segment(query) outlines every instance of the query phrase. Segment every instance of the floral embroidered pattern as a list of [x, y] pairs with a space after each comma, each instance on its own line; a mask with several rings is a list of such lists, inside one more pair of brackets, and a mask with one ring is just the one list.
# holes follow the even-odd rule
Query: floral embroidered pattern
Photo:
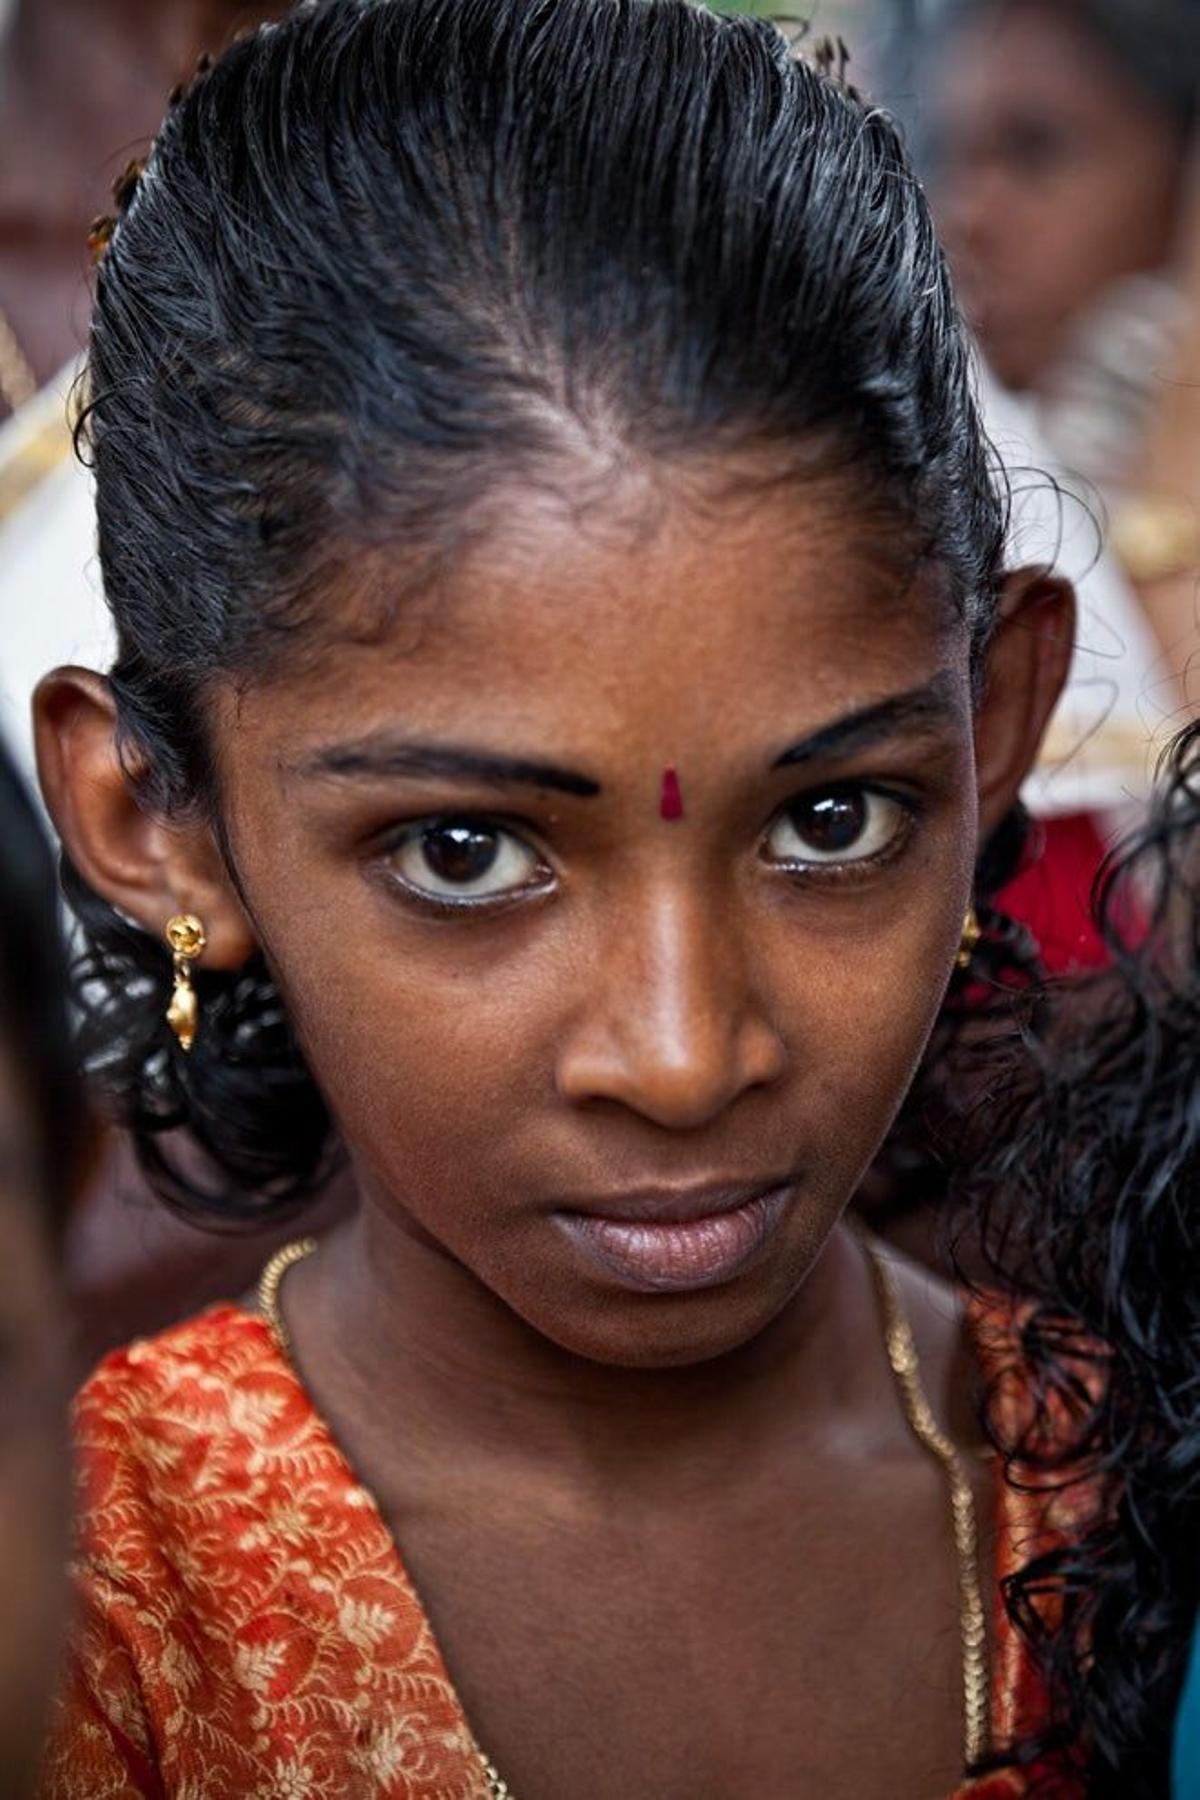
[[[43, 1800], [484, 1800], [488, 1785], [474, 1742], [425, 1614], [379, 1511], [355, 1477], [262, 1318], [228, 1304], [106, 1359], [75, 1405], [80, 1484], [79, 1621], [44, 1776]], [[997, 1606], [994, 1670], [996, 1732], [1004, 1736], [1036, 1722], [1038, 1698], [1022, 1649]], [[1045, 1503], [1000, 1487], [1000, 1575], [1051, 1527]], [[973, 1800], [1005, 1800], [1031, 1792], [1035, 1771], [990, 1776], [959, 1790]], [[977, 1314], [974, 1334], [985, 1364], [996, 1363]], [[1084, 1788], [1052, 1785], [1037, 1790], [1073, 1800]]]
[[262, 1319], [228, 1305], [106, 1360], [76, 1403], [76, 1437], [81, 1479], [82, 1539], [77, 1569], [82, 1606], [70, 1674], [45, 1775], [45, 1792], [63, 1800], [100, 1800], [166, 1794], [177, 1800], [486, 1800], [487, 1786], [473, 1741], [426, 1618], [381, 1517], [341, 1456]]

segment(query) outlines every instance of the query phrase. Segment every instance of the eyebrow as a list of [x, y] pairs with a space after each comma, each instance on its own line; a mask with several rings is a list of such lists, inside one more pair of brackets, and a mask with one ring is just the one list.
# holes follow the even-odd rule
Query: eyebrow
[[772, 766], [776, 769], [801, 765], [831, 756], [852, 754], [898, 735], [959, 720], [962, 710], [956, 698], [956, 680], [949, 671], [943, 671], [923, 686], [887, 698], [854, 711], [815, 730], [783, 751]]
[[[287, 771], [307, 780], [340, 779], [374, 781], [415, 776], [482, 782], [494, 785], [527, 785], [582, 798], [595, 798], [603, 792], [600, 782], [580, 772], [540, 760], [502, 755], [463, 746], [433, 744], [382, 735], [317, 749]], [[850, 754], [907, 730], [957, 721], [961, 710], [954, 697], [956, 683], [949, 672], [941, 672], [926, 685], [864, 707], [823, 726], [785, 749], [771, 765], [776, 769], [800, 765], [836, 754]]]
[[460, 746], [438, 745], [383, 736], [327, 747], [314, 752], [296, 765], [295, 773], [306, 779], [339, 778], [374, 780], [413, 776], [480, 782], [496, 785], [528, 785], [582, 798], [596, 798], [603, 790], [598, 782], [582, 773], [553, 764], [521, 757], [512, 757]]

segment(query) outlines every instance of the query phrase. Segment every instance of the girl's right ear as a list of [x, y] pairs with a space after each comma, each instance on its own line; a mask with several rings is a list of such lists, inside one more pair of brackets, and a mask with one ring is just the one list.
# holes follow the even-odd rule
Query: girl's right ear
[[174, 914], [194, 913], [203, 920], [208, 942], [204, 960], [206, 968], [240, 968], [256, 950], [254, 933], [227, 872], [210, 828], [201, 822], [174, 826], [141, 805], [118, 754], [117, 709], [108, 681], [94, 672], [74, 666], [55, 670], [41, 681], [34, 696], [34, 722], [38, 772], [43, 796], [68, 857], [91, 889], [158, 939]]

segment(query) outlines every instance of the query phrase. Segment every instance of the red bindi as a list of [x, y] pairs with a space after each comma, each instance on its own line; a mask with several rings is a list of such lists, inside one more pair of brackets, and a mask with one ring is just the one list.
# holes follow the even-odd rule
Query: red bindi
[[684, 815], [683, 799], [677, 771], [673, 765], [668, 765], [663, 772], [660, 801], [660, 815], [664, 821], [676, 821], [682, 819]]

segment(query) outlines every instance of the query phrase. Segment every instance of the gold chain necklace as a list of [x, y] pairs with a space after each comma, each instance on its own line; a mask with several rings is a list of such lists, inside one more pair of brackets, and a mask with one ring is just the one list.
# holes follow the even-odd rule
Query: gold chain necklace
[[[916, 1345], [892, 1265], [874, 1243], [864, 1240], [875, 1283], [884, 1329], [885, 1348], [907, 1424], [919, 1444], [939, 1463], [946, 1477], [958, 1565], [963, 1679], [963, 1755], [967, 1769], [978, 1761], [987, 1749], [989, 1708], [986, 1619], [979, 1568], [979, 1547], [974, 1494], [961, 1455], [936, 1421], [923, 1388]], [[305, 1238], [286, 1245], [272, 1256], [261, 1274], [258, 1290], [259, 1305], [285, 1355], [291, 1356], [291, 1343], [279, 1302], [280, 1282], [289, 1268], [317, 1250], [317, 1239]], [[517, 1800], [486, 1754], [478, 1750], [490, 1800]]]
[[0, 398], [10, 413], [14, 414], [37, 394], [39, 385], [33, 368], [21, 347], [7, 314], [0, 305]]

